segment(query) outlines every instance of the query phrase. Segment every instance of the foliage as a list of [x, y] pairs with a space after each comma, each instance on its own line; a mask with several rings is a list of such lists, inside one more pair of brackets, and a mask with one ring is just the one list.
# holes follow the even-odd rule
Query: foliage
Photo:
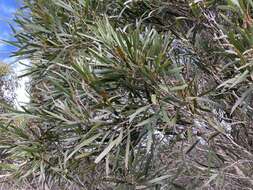
[[[252, 1], [217, 1], [145, 0], [131, 1], [115, 0], [111, 1], [73, 0], [24, 0], [25, 6], [19, 12], [15, 20], [19, 27], [18, 31], [14, 30], [17, 41], [11, 43], [20, 48], [14, 55], [30, 59], [32, 63], [27, 74], [32, 78], [30, 86], [31, 102], [22, 113], [13, 111], [1, 117], [9, 121], [8, 125], [3, 123], [0, 129], [3, 135], [0, 140], [5, 155], [0, 166], [6, 176], [40, 185], [46, 189], [67, 188], [93, 189], [250, 189], [253, 184], [251, 172], [252, 166], [252, 78]], [[25, 118], [25, 121], [17, 122], [17, 118]]]

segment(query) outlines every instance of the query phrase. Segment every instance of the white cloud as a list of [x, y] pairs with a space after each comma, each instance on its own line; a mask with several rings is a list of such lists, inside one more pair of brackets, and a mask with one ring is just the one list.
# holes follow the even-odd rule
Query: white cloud
[[6, 45], [0, 41], [0, 49]]
[[[25, 106], [30, 100], [29, 95], [26, 90], [26, 85], [27, 85], [29, 81], [29, 77], [25, 76], [27, 77], [20, 78], [20, 80], [18, 82], [19, 84], [17, 88], [16, 89], [16, 100], [15, 104], [19, 110], [20, 108], [21, 110], [21, 106]], [[18, 76], [24, 74], [26, 67], [26, 66], [25, 65], [28, 65], [30, 64], [29, 60], [23, 60], [15, 64], [15, 70]], [[26, 64], [24, 65], [23, 66], [21, 63]]]
[[16, 60], [18, 59], [11, 57], [7, 57], [9, 58], [5, 58], [3, 61], [3, 62], [8, 64], [12, 64], [18, 61]]

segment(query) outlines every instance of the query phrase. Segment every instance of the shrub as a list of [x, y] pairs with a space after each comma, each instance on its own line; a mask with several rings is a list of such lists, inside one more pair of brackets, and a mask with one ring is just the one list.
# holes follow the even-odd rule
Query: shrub
[[[245, 1], [148, 1], [142, 0], [138, 1], [44, 0], [25, 0], [25, 7], [21, 9], [15, 20], [20, 28], [15, 34], [17, 41], [11, 43], [21, 48], [14, 55], [31, 59], [32, 63], [28, 73], [32, 80], [30, 86], [31, 102], [24, 112], [12, 112], [5, 116], [11, 121], [0, 128], [5, 136], [0, 140], [6, 154], [1, 165], [5, 174], [31, 183], [38, 184], [43, 188], [56, 189], [70, 188], [85, 189], [234, 189], [242, 188], [251, 189], [253, 181], [251, 176], [252, 144], [251, 130], [252, 124], [252, 62], [251, 58], [252, 28], [251, 9], [253, 4], [251, 0]], [[12, 121], [21, 116], [26, 120], [18, 124]]]

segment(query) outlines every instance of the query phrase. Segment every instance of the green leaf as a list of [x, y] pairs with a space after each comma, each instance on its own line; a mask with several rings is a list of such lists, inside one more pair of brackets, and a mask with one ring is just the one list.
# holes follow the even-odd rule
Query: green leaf
[[76, 153], [82, 148], [85, 146], [89, 145], [91, 143], [95, 140], [100, 136], [101, 136], [100, 132], [99, 134], [97, 134], [87, 139], [83, 140], [80, 144], [76, 146], [72, 152], [67, 156], [64, 162], [65, 163], [70, 159], [71, 159], [72, 156]]
[[96, 164], [100, 162], [114, 147], [114, 146], [118, 146], [119, 144], [122, 140], [123, 134], [123, 130], [121, 130], [120, 134], [116, 139], [111, 142], [110, 143], [97, 157], [95, 160], [95, 162]]
[[137, 109], [134, 113], [129, 116], [128, 115], [129, 121], [130, 124], [134, 119], [136, 117], [141, 113], [149, 109], [151, 105], [148, 105], [141, 107]]
[[240, 98], [238, 98], [238, 100], [236, 102], [233, 106], [231, 110], [231, 114], [230, 112], [231, 116], [233, 113], [239, 105], [241, 105], [246, 98], [253, 92], [253, 88], [249, 88], [248, 90], [244, 92]]

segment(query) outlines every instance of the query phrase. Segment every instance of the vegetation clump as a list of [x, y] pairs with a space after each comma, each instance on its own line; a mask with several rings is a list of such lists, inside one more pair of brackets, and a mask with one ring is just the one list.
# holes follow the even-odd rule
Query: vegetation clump
[[[30, 78], [29, 90], [31, 99], [22, 112], [13, 110], [1, 116], [5, 122], [1, 123], [0, 147], [5, 156], [1, 160], [0, 166], [3, 178], [18, 179], [21, 184], [29, 184], [35, 189], [127, 189], [251, 189], [253, 185], [252, 170], [253, 151], [252, 146], [253, 109], [252, 32], [253, 27], [252, 14], [253, 2], [249, 0], [228, 0], [224, 1], [206, 0], [191, 1], [181, 0], [166, 1], [162, 0], [138, 0], [134, 1], [114, 0], [95, 1], [91, 0], [24, 0], [24, 7], [16, 14], [15, 22], [20, 26], [14, 33], [16, 41], [11, 43], [20, 48], [14, 55], [31, 61], [27, 74]], [[16, 122], [16, 118], [22, 118], [22, 122]]]

